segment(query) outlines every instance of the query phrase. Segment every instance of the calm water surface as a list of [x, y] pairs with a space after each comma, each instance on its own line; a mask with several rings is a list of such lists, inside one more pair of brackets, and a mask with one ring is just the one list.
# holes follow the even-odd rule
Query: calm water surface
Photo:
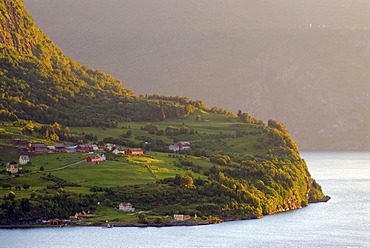
[[192, 227], [140, 228], [116, 228], [80, 227], [0, 230], [0, 247], [22, 248], [27, 247], [34, 248], [79, 247], [93, 248], [98, 247], [370, 247], [370, 152], [338, 152], [336, 153], [302, 153], [309, 167], [312, 176], [322, 185], [324, 192], [333, 198], [327, 203], [312, 204], [305, 208], [298, 210], [265, 217], [263, 219], [231, 222], [215, 225]]

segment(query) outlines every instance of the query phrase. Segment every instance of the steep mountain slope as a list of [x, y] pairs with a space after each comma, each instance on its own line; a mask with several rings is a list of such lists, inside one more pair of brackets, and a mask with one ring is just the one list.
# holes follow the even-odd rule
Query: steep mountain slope
[[0, 91], [0, 118], [14, 120], [18, 118], [35, 120], [42, 123], [48, 123], [56, 121], [69, 125], [114, 125], [115, 121], [130, 120], [160, 120], [173, 116], [179, 117], [188, 114], [195, 103], [187, 99], [182, 99], [182, 103], [177, 99], [159, 103], [135, 98], [130, 90], [125, 89], [120, 82], [109, 75], [83, 66], [65, 56], [59, 48], [37, 27], [31, 17], [26, 11], [23, 2], [6, 0], [0, 2], [0, 54], [0, 78], [1, 82]]
[[145, 1], [145, 8], [142, 1], [125, 1], [109, 0], [105, 1], [81, 0], [72, 2], [58, 1], [25, 1], [38, 22], [66, 52], [85, 64], [100, 68], [125, 81], [126, 86], [141, 94], [152, 93], [171, 95], [186, 95], [192, 98], [203, 98], [206, 103], [234, 110], [241, 109], [261, 119], [275, 118], [284, 122], [302, 149], [359, 149], [370, 148], [368, 119], [369, 93], [368, 82], [370, 78], [368, 67], [369, 63], [370, 17], [370, 3], [365, 0], [324, 0], [306, 1], [302, 0], [232, 1], [211, 0], [197, 1]]

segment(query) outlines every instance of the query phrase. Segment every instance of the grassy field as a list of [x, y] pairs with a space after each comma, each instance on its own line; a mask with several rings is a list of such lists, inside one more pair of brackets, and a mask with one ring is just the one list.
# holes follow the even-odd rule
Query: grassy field
[[[17, 197], [25, 196], [34, 190], [40, 190], [53, 183], [40, 178], [43, 175], [51, 174], [66, 181], [78, 184], [82, 187], [66, 187], [66, 190], [78, 193], [90, 193], [89, 189], [93, 186], [110, 187], [137, 184], [145, 184], [169, 177], [173, 177], [177, 174], [183, 175], [191, 169], [195, 178], [207, 178], [204, 174], [213, 165], [206, 157], [199, 157], [157, 152], [148, 152], [142, 157], [121, 157], [108, 154], [108, 160], [97, 165], [83, 162], [88, 154], [72, 153], [59, 153], [31, 156], [31, 163], [22, 168], [33, 173], [10, 179], [8, 175], [0, 175], [3, 184], [9, 182], [14, 186], [21, 186], [28, 183], [31, 187], [29, 191], [17, 191]], [[164, 130], [168, 127], [185, 127], [193, 132], [172, 136], [152, 134], [142, 128], [148, 123], [142, 122], [121, 123], [115, 128], [77, 127], [70, 128], [72, 131], [81, 134], [92, 134], [97, 136], [98, 140], [102, 140], [107, 137], [118, 138], [129, 131], [133, 134], [127, 139], [137, 144], [147, 139], [153, 142], [159, 141], [168, 145], [178, 140], [185, 140], [190, 141], [193, 149], [221, 154], [227, 154], [235, 156], [262, 155], [266, 153], [267, 147], [255, 146], [266, 138], [262, 135], [252, 134], [259, 128], [249, 124], [239, 122], [238, 118], [220, 115], [197, 110], [186, 118], [182, 119], [168, 119], [164, 121], [152, 123], [160, 130]], [[43, 141], [32, 136], [23, 135], [20, 127], [16, 127], [10, 122], [0, 123], [0, 161], [3, 165], [12, 160], [18, 160], [18, 151], [9, 147], [11, 138], [24, 138], [35, 141]], [[10, 190], [0, 188], [1, 196]], [[185, 166], [180, 162], [185, 160], [192, 166]], [[244, 134], [237, 137], [236, 132]], [[196, 120], [200, 115], [201, 121]]]
[[[19, 138], [31, 140], [37, 142], [44, 142], [46, 141], [42, 139], [34, 136], [22, 134], [22, 128], [17, 126], [13, 126], [13, 122], [1, 122], [0, 125], [0, 146], [8, 146], [10, 145], [10, 141], [14, 138]], [[39, 126], [40, 124], [35, 123], [36, 126]]]
[[117, 209], [99, 206], [95, 212], [96, 216], [92, 217], [87, 220], [87, 222], [100, 223], [105, 224], [107, 220], [109, 220], [108, 224], [114, 224], [118, 222], [120, 223], [133, 224], [137, 223], [137, 218], [134, 214], [121, 211], [117, 210]]
[[44, 171], [46, 172], [54, 170], [58, 168], [76, 163], [82, 161], [86, 158], [88, 154], [74, 153], [54, 153], [50, 154], [45, 154], [37, 156], [32, 157], [31, 160], [31, 164], [24, 166], [32, 170], [38, 170], [40, 167], [44, 167]]
[[[168, 153], [153, 152], [143, 156], [139, 156], [123, 157], [115, 156], [113, 160], [108, 160], [98, 164], [88, 164], [83, 161], [87, 154], [71, 153], [67, 153], [45, 154], [33, 157], [30, 165], [23, 166], [24, 169], [32, 170], [31, 172], [18, 177], [10, 177], [7, 175], [1, 175], [0, 179], [3, 179], [3, 183], [13, 185], [13, 190], [18, 198], [25, 197], [34, 191], [45, 189], [47, 185], [53, 185], [53, 182], [42, 179], [41, 176], [51, 174], [72, 183], [82, 185], [79, 187], [66, 187], [65, 190], [77, 193], [91, 193], [90, 188], [94, 186], [109, 187], [151, 183], [169, 177], [173, 177], [177, 174], [183, 175], [187, 173], [190, 168], [180, 168], [174, 165], [174, 162], [178, 162], [180, 158], [174, 158]], [[213, 166], [209, 161], [200, 159], [195, 157], [187, 157], [186, 160], [193, 161], [205, 170]], [[22, 186], [25, 184], [31, 185], [29, 190], [14, 191], [15, 186]], [[9, 189], [0, 188], [0, 196], [8, 193]], [[193, 173], [194, 177], [198, 177], [205, 178], [204, 174]], [[46, 169], [43, 171], [38, 171], [42, 165]]]
[[[17, 198], [27, 197], [33, 192], [45, 193], [47, 187], [55, 186], [55, 182], [40, 178], [49, 174], [68, 182], [78, 184], [80, 187], [65, 186], [65, 191], [81, 194], [91, 194], [90, 188], [96, 186], [105, 188], [130, 185], [152, 183], [165, 178], [174, 177], [178, 174], [183, 175], [192, 171], [193, 177], [206, 179], [205, 173], [214, 165], [209, 158], [178, 154], [146, 151], [145, 156], [118, 156], [107, 153], [107, 160], [99, 164], [88, 164], [83, 161], [89, 154], [73, 153], [62, 153], [46, 154], [31, 156], [31, 163], [22, 167], [29, 172], [15, 178], [5, 174], [0, 175], [1, 185], [11, 184]], [[240, 157], [262, 155], [266, 154], [268, 147], [263, 145], [263, 141], [268, 138], [258, 132], [260, 127], [249, 124], [239, 122], [238, 118], [209, 113], [198, 110], [183, 119], [170, 119], [160, 122], [151, 123], [159, 130], [165, 131], [167, 127], [186, 128], [191, 131], [184, 134], [178, 134], [173, 136], [152, 134], [142, 128], [149, 123], [143, 122], [120, 123], [117, 128], [77, 127], [71, 128], [72, 132], [83, 134], [94, 134], [101, 142], [104, 138], [111, 137], [116, 139], [130, 131], [132, 136], [124, 138], [132, 142], [138, 144], [148, 140], [168, 145], [180, 140], [190, 141], [193, 150], [205, 151], [212, 154], [227, 154], [235, 158]], [[10, 146], [11, 139], [15, 137], [52, 144], [50, 142], [35, 137], [23, 135], [20, 127], [14, 127], [12, 123], [1, 123], [0, 128], [0, 162], [4, 165], [12, 160], [18, 160], [19, 152]], [[136, 222], [137, 218], [113, 209], [98, 208], [99, 217], [95, 217], [91, 220], [95, 222], [103, 221], [107, 218], [120, 220], [124, 219], [125, 223]], [[31, 185], [29, 190], [15, 190], [15, 186], [21, 187], [26, 184]], [[10, 190], [0, 187], [0, 196], [7, 194]], [[238, 162], [232, 161], [226, 166], [238, 166]], [[195, 120], [200, 116], [202, 121]]]
[[[255, 154], [261, 155], [266, 153], [266, 149], [256, 149], [255, 144], [258, 143], [258, 138], [261, 139], [261, 135], [255, 133], [258, 128], [253, 125], [239, 122], [238, 118], [208, 113], [197, 110], [186, 118], [182, 119], [168, 119], [161, 122], [157, 122], [151, 123], [159, 130], [165, 131], [169, 127], [175, 127], [179, 128], [184, 127], [191, 131], [186, 134], [180, 134], [173, 136], [151, 134], [142, 128], [149, 123], [143, 122], [120, 123], [117, 128], [97, 128], [91, 127], [89, 128], [75, 127], [71, 130], [78, 133], [90, 133], [96, 135], [100, 141], [108, 137], [117, 138], [129, 131], [132, 132], [131, 137], [126, 139], [138, 144], [148, 140], [152, 142], [161, 141], [168, 145], [180, 140], [190, 141], [193, 147], [199, 150], [204, 150], [215, 153], [232, 153]], [[242, 137], [235, 138], [238, 132], [243, 133]], [[197, 121], [196, 117], [201, 116], [203, 121]]]
[[[239, 128], [233, 128], [233, 124], [237, 123], [237, 119], [232, 117], [216, 115], [215, 114], [196, 111], [184, 119], [169, 119], [159, 122], [151, 123], [157, 126], [159, 130], [165, 130], [169, 126], [173, 126], [180, 127], [184, 125], [200, 133], [213, 134], [219, 134], [220, 132], [224, 132], [232, 134], [235, 134], [235, 130]], [[148, 122], [131, 122], [129, 123], [120, 123], [117, 128], [106, 128], [84, 127], [76, 127], [70, 128], [74, 131], [80, 133], [91, 133], [97, 136], [99, 140], [101, 140], [106, 137], [117, 137], [126, 132], [130, 130], [133, 132], [135, 137], [144, 136], [148, 136], [148, 132], [142, 129]], [[165, 141], [172, 142], [171, 138], [164, 136], [160, 137]], [[201, 115], [204, 121], [196, 121], [197, 115]]]
[[0, 145], [4, 145], [7, 146], [9, 145], [9, 141], [13, 136], [17, 136], [21, 138], [25, 138], [27, 136], [24, 136], [21, 132], [21, 128], [19, 127], [14, 127], [12, 123], [10, 122], [2, 122], [0, 126]]
[[114, 162], [106, 161], [99, 164], [87, 164], [83, 163], [78, 165], [67, 168], [67, 169], [54, 172], [53, 175], [67, 180], [73, 182], [80, 184], [84, 187], [88, 187], [89, 188], [96, 185], [103, 187], [109, 187], [133, 184], [142, 184], [155, 181], [154, 179], [150, 174], [146, 168], [141, 166], [135, 165], [124, 164], [120, 162]]

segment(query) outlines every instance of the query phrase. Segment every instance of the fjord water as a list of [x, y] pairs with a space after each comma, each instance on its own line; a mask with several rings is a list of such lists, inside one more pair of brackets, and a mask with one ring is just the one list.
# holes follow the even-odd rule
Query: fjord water
[[263, 219], [231, 222], [216, 225], [189, 227], [143, 228], [112, 228], [86, 227], [56, 228], [24, 229], [0, 230], [0, 247], [22, 248], [27, 247], [46, 247], [50, 248], [63, 247], [180, 247], [370, 247], [370, 152], [311, 152], [302, 154], [308, 165], [312, 175], [322, 186], [326, 194], [333, 198], [327, 203], [310, 204], [307, 208], [264, 217]]

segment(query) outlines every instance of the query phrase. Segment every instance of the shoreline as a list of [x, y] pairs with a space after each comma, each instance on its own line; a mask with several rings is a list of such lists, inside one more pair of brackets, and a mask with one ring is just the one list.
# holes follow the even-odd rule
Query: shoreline
[[[122, 227], [120, 228], [129, 227], [138, 227], [142, 228], [151, 227], [155, 227], [160, 228], [165, 227], [188, 226], [199, 226], [219, 224], [226, 222], [230, 222], [237, 221], [259, 219], [265, 216], [273, 215], [289, 211], [297, 210], [299, 209], [289, 209], [291, 210], [280, 211], [259, 217], [252, 217], [236, 219], [232, 219], [222, 220], [218, 222], [211, 222], [206, 220], [198, 221], [189, 221], [177, 222], [158, 224], [143, 224], [137, 223], [133, 224], [123, 223], [103, 223], [71, 224], [56, 225], [36, 224], [12, 225], [0, 225], [0, 229], [18, 229], [41, 228], [58, 228], [69, 227], [73, 228], [76, 227], [98, 227], [105, 228]], [[332, 198], [328, 195], [321, 199], [309, 202], [311, 204], [328, 202]]]
[[[217, 223], [198, 222], [200, 223], [187, 223], [165, 224], [131, 224], [119, 223], [113, 224], [109, 226], [102, 224], [92, 224], [60, 225], [42, 225], [38, 224], [32, 225], [34, 224], [20, 225], [0, 225], [0, 229], [21, 229], [42, 228], [61, 228], [68, 227], [66, 228], [85, 227], [94, 227], [109, 228], [118, 227], [122, 228], [127, 227], [137, 227], [142, 228], [151, 227], [155, 227], [159, 228], [164, 227], [187, 226], [199, 226], [208, 225], [219, 224], [223, 222]], [[226, 222], [230, 222], [228, 221], [223, 221]]]
[[330, 196], [326, 195], [324, 198], [320, 199], [313, 200], [309, 201], [309, 205], [311, 203], [318, 203], [327, 202], [332, 198]]

